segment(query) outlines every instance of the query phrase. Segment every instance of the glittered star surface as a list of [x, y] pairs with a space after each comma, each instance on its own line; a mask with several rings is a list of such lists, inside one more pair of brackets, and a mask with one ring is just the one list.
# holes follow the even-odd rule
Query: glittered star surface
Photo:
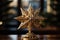
[[27, 10], [24, 10], [22, 7], [21, 10], [22, 15], [14, 18], [19, 21], [20, 23], [21, 21], [20, 27], [19, 25], [18, 29], [22, 28], [26, 28], [27, 26], [27, 28], [36, 27], [40, 27], [40, 25], [42, 22], [41, 21], [45, 19], [44, 17], [40, 16], [39, 17], [39, 13], [40, 9], [34, 10], [30, 4], [29, 7]]

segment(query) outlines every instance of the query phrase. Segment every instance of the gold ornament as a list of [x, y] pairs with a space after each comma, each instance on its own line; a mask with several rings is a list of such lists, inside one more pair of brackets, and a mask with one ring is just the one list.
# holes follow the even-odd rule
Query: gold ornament
[[45, 18], [41, 16], [39, 16], [39, 13], [40, 9], [34, 10], [30, 4], [29, 7], [27, 10], [25, 10], [22, 8], [20, 8], [22, 13], [22, 15], [14, 18], [15, 19], [19, 21], [20, 23], [21, 21], [20, 27], [19, 25], [18, 29], [22, 28], [26, 28], [27, 27], [28, 28], [28, 32], [25, 37], [21, 37], [22, 39], [20, 40], [38, 40], [38, 38], [35, 34], [31, 32], [33, 26], [34, 27], [38, 27], [36, 28], [40, 27], [40, 24], [42, 24], [41, 20], [42, 22]]
[[27, 27], [29, 32], [30, 32], [32, 27], [40, 27], [40, 25], [42, 22], [41, 21], [45, 19], [44, 17], [40, 16], [39, 17], [39, 13], [40, 9], [34, 10], [30, 4], [29, 7], [27, 10], [25, 10], [22, 8], [20, 8], [22, 13], [22, 15], [14, 18], [15, 19], [19, 21], [20, 23], [21, 21], [20, 27], [19, 25], [18, 29], [22, 28], [26, 28]]

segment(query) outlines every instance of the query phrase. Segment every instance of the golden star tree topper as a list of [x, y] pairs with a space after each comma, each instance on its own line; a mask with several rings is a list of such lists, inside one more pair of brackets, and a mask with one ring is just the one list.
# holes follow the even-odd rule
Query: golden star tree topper
[[21, 10], [22, 15], [14, 18], [19, 21], [20, 23], [21, 21], [21, 23], [18, 28], [18, 29], [23, 28], [28, 28], [28, 31], [31, 32], [31, 28], [34, 27], [40, 27], [40, 25], [42, 22], [41, 21], [45, 19], [44, 17], [40, 16], [39, 15], [40, 8], [35, 10], [33, 8], [30, 4], [27, 10], [25, 10], [22, 8], [20, 8]]

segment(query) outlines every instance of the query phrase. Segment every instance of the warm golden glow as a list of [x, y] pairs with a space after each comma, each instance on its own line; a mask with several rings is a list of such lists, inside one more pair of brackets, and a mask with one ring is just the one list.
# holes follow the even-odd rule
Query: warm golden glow
[[52, 8], [50, 6], [50, 0], [47, 0], [47, 11], [49, 14], [52, 10]]
[[23, 40], [30, 40], [27, 38], [23, 38]]
[[15, 6], [13, 7], [17, 6], [17, 4], [18, 0], [13, 0], [13, 2], [11, 2], [9, 6], [12, 6], [10, 7]]
[[4, 22], [0, 21], [0, 25], [4, 24], [2, 23]]
[[57, 13], [54, 9], [52, 12], [55, 16]]
[[10, 14], [16, 14], [17, 12], [15, 11], [17, 10], [11, 9], [7, 12]]

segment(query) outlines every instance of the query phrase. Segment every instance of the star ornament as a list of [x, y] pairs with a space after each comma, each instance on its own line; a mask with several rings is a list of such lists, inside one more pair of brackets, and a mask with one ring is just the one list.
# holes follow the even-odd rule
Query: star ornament
[[41, 21], [45, 19], [44, 17], [40, 16], [39, 17], [39, 13], [40, 9], [38, 9], [34, 10], [30, 4], [29, 7], [27, 10], [25, 10], [22, 8], [20, 8], [21, 10], [22, 15], [14, 18], [15, 19], [19, 21], [20, 23], [21, 21], [21, 23], [18, 28], [18, 29], [22, 28], [26, 28], [27, 27], [29, 29], [33, 27], [40, 27], [40, 25], [42, 22]]

